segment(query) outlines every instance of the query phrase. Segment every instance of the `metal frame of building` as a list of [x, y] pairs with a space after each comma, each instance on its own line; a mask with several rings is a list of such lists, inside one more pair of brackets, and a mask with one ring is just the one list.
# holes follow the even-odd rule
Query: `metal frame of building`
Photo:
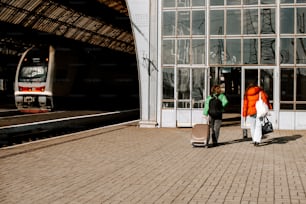
[[[121, 18], [124, 22], [124, 17], [128, 20], [126, 7], [123, 1], [101, 1], [91, 6], [87, 1], [85, 6], [79, 1], [60, 1], [38, 0], [19, 1], [3, 0], [0, 4], [1, 8], [0, 17], [0, 22], [4, 22], [8, 24], [14, 25], [52, 35], [61, 36], [70, 39], [123, 52], [135, 53], [134, 39], [131, 30], [126, 28], [115, 22], [111, 17], [108, 22], [106, 17], [102, 15], [108, 9], [112, 11], [106, 13], [113, 14], [112, 9], [116, 12], [117, 20]], [[26, 42], [21, 42], [17, 39], [21, 37], [16, 35], [16, 33], [8, 33], [5, 37], [3, 32], [1, 38], [1, 45], [14, 43], [14, 47], [20, 44], [21, 47], [31, 47], [31, 41], [28, 46]], [[99, 9], [100, 5], [102, 13], [100, 16], [94, 16], [93, 14], [89, 14], [91, 8]], [[78, 8], [80, 10], [72, 9], [74, 8]], [[104, 3], [106, 6], [102, 7]], [[124, 25], [125, 23], [120, 24]]]

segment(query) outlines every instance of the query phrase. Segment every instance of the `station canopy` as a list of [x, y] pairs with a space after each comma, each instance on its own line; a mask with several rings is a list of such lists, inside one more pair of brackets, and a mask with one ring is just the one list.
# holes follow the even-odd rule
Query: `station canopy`
[[[0, 22], [12, 26], [17, 26], [36, 31], [79, 41], [90, 44], [128, 53], [135, 53], [134, 41], [129, 20], [127, 7], [124, 0], [41, 0], [1, 0]], [[2, 30], [0, 46], [6, 44], [10, 44], [16, 46], [31, 46], [19, 36], [13, 35], [4, 35], [3, 32], [11, 32]]]

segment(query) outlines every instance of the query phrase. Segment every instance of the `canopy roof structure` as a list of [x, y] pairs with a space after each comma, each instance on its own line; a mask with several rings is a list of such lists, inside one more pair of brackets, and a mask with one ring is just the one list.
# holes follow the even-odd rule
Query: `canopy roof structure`
[[[0, 53], [5, 54], [4, 52], [18, 52], [18, 49], [24, 49], [38, 43], [39, 39], [46, 39], [46, 37], [55, 36], [78, 41], [122, 52], [135, 53], [134, 41], [129, 20], [127, 7], [124, 0], [49, 0], [20, 0], [16, 1], [8, 0], [2, 0], [0, 4], [0, 22], [1, 26], [0, 37]], [[10, 55], [15, 53], [6, 53]]]

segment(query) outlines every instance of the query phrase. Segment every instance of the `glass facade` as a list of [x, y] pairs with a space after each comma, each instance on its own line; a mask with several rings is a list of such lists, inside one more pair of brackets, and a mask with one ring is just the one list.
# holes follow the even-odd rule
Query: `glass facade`
[[294, 0], [289, 1], [281, 0], [280, 11], [280, 50], [279, 54], [280, 58], [280, 107], [281, 110], [306, 110], [306, 97], [302, 95], [305, 89], [301, 87], [306, 87], [305, 75], [306, 67], [306, 49], [305, 45], [306, 41], [305, 35], [306, 11], [306, 1], [298, 0], [294, 1]]
[[[279, 96], [280, 110], [305, 110], [306, 104], [306, 81], [306, 0], [300, 0], [182, 0], [163, 0], [161, 11], [162, 15], [161, 37], [162, 45], [161, 51], [163, 76], [163, 108], [201, 108], [205, 99], [205, 80], [209, 80], [208, 84], [224, 82], [224, 77], [231, 76], [225, 80], [234, 77], [228, 74], [249, 66], [256, 67], [258, 75], [258, 83], [269, 93], [271, 102], [273, 102], [274, 90], [280, 90]], [[225, 87], [226, 93], [232, 93], [236, 86], [231, 82]], [[279, 85], [278, 89], [273, 88], [275, 77], [279, 78]], [[205, 70], [209, 70], [209, 75], [205, 77]], [[274, 75], [275, 70], [280, 73], [279, 76]], [[240, 90], [234, 92], [240, 93]]]

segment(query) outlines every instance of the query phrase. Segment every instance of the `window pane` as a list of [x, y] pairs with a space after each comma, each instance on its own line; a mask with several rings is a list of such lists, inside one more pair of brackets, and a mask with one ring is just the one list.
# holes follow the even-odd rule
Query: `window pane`
[[260, 72], [260, 85], [268, 95], [270, 101], [273, 100], [273, 69], [261, 69]]
[[251, 83], [258, 85], [258, 69], [245, 69], [245, 85], [246, 89]]
[[197, 40], [192, 40], [192, 61], [193, 59], [192, 63], [195, 64], [205, 64], [205, 40], [201, 39]]
[[226, 51], [227, 49], [226, 55], [227, 61], [226, 59], [226, 64], [241, 64], [241, 40], [239, 39], [228, 39], [226, 45]]
[[294, 0], [280, 0], [280, 3], [294, 3]]
[[292, 110], [293, 108], [293, 103], [282, 103], [281, 101], [280, 108], [282, 110]]
[[243, 29], [243, 33], [246, 34], [257, 34], [258, 32], [258, 10], [256, 9], [246, 9], [248, 10], [244, 10], [243, 19], [244, 17]]
[[190, 0], [177, 0], [177, 6], [180, 7], [189, 7], [190, 5]]
[[203, 108], [204, 97], [205, 79], [205, 70], [203, 69], [193, 69], [192, 72], [192, 92], [193, 108]]
[[246, 5], [257, 5], [258, 4], [258, 0], [243, 0], [243, 3]]
[[297, 0], [297, 3], [306, 3], [306, 0]]
[[162, 105], [163, 108], [174, 108], [174, 104], [175, 106], [174, 100], [168, 100], [170, 101], [166, 100], [163, 100]]
[[223, 40], [221, 39], [211, 39], [210, 42], [210, 64], [222, 64], [224, 59], [224, 49]]
[[47, 78], [47, 72], [48, 70], [46, 65], [43, 65], [46, 63], [39, 63], [38, 66], [34, 64], [31, 63], [30, 66], [22, 66], [20, 70], [20, 74], [18, 80], [18, 81], [23, 82], [46, 82]]
[[294, 33], [294, 8], [281, 8], [280, 11], [280, 32], [281, 34], [290, 33]]
[[184, 68], [179, 68], [177, 72], [177, 85], [178, 99], [190, 99], [190, 69]]
[[204, 35], [205, 33], [205, 12], [203, 11], [193, 11], [192, 16], [192, 35]]
[[275, 64], [275, 39], [273, 38], [269, 38], [265, 39], [261, 39], [261, 64]]
[[240, 5], [241, 4], [241, 0], [227, 0], [227, 5]]
[[171, 12], [173, 11], [169, 12], [163, 12], [163, 31], [162, 31], [164, 36], [167, 35], [175, 35], [175, 12]]
[[210, 34], [215, 35], [223, 35], [224, 33], [224, 11], [222, 10], [213, 10], [211, 11], [210, 20]]
[[297, 8], [297, 33], [304, 33], [306, 32], [305, 28], [306, 30], [305, 26], [306, 20], [306, 8]]
[[227, 17], [226, 34], [230, 35], [237, 34], [241, 34], [241, 11], [239, 10], [228, 10], [227, 13]]
[[177, 31], [177, 35], [189, 35], [190, 33], [190, 12], [188, 11], [181, 11], [179, 12], [178, 13], [178, 18]]
[[246, 64], [258, 64], [258, 56], [257, 52], [258, 48], [257, 39], [246, 39], [244, 40], [243, 41], [243, 62]]
[[298, 101], [306, 101], [306, 87], [305, 89], [306, 85], [306, 68], [297, 68], [296, 72], [297, 78], [297, 82], [296, 89], [297, 87], [296, 94], [297, 94], [296, 99]]
[[296, 104], [296, 109], [299, 110], [306, 110], [306, 104]]
[[193, 0], [192, 2], [192, 6], [205, 6], [205, 0]]
[[180, 64], [189, 64], [190, 62], [189, 55], [190, 57], [190, 40], [184, 39], [182, 40], [178, 40], [177, 43], [177, 63]]
[[281, 76], [281, 88], [280, 86], [281, 94], [281, 101], [293, 101], [293, 92], [294, 74], [293, 69], [287, 68], [282, 68], [281, 70], [280, 68]]
[[297, 46], [296, 50], [297, 48], [296, 55], [296, 60], [297, 64], [306, 64], [306, 38], [297, 38], [296, 41]]
[[275, 0], [261, 0], [261, 4], [275, 4]]
[[210, 5], [214, 6], [215, 5], [224, 5], [224, 0], [212, 0], [214, 1], [211, 0], [210, 3]]
[[174, 69], [172, 68], [164, 68], [163, 71], [163, 99], [174, 99]]
[[[220, 72], [223, 69], [220, 67], [215, 66], [217, 67], [210, 67], [209, 75], [210, 73], [209, 79], [210, 87], [211, 87], [216, 84], [220, 84], [220, 78], [219, 80]], [[211, 92], [212, 91], [208, 90], [208, 94], [211, 94]]]
[[175, 1], [177, 0], [163, 0], [163, 7], [175, 7]]
[[175, 62], [175, 41], [173, 40], [163, 40], [163, 51], [162, 49], [163, 53], [162, 57], [163, 61], [163, 64], [174, 64]]
[[262, 9], [261, 12], [261, 33], [264, 34], [274, 34], [275, 32], [275, 9]]
[[294, 49], [294, 39], [292, 38], [281, 38], [280, 41], [280, 62], [283, 64], [293, 64], [294, 62], [294, 55], [293, 57]]

